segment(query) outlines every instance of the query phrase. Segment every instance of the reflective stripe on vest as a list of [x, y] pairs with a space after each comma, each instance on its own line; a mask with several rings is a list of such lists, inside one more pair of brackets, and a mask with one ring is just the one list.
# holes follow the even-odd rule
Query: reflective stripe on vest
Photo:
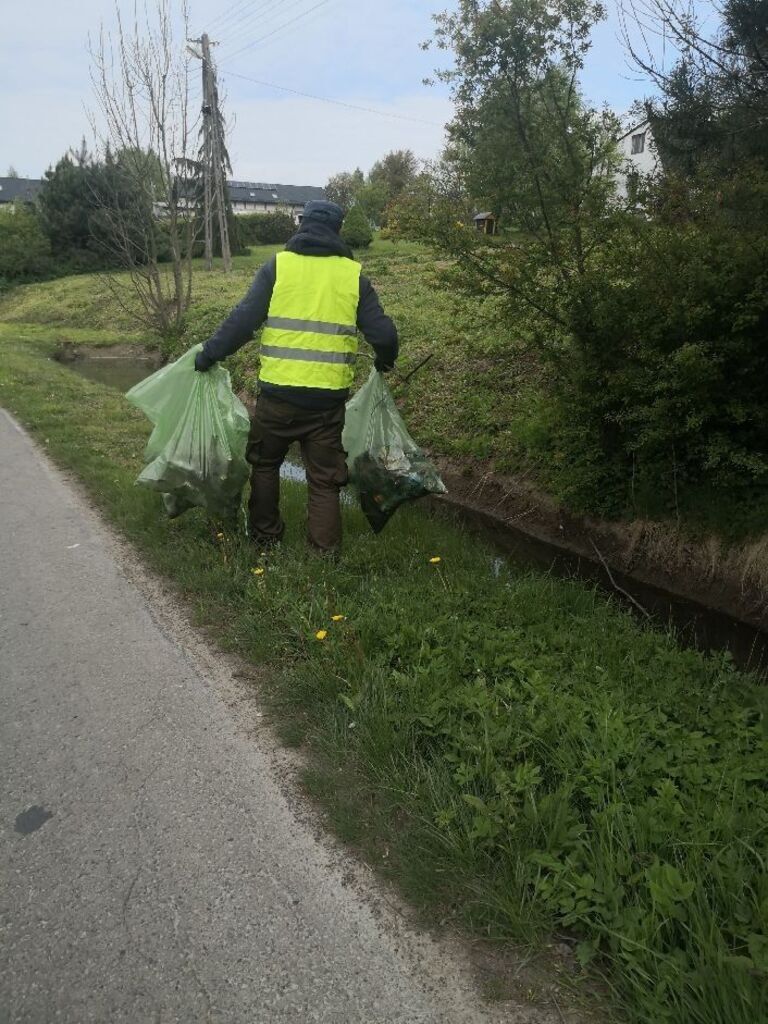
[[347, 325], [283, 317], [268, 317], [265, 326], [276, 329], [336, 335], [345, 335], [356, 336], [357, 330], [356, 325]]
[[352, 386], [357, 348], [357, 330], [355, 326], [359, 296], [360, 264], [341, 256], [316, 257], [281, 251], [276, 258], [276, 278], [265, 327], [262, 336], [260, 380], [276, 385], [341, 390]]
[[357, 357], [355, 353], [347, 352], [329, 352], [307, 349], [300, 349], [268, 345], [262, 345], [261, 350], [262, 361], [265, 357], [269, 358], [340, 364], [354, 364]]

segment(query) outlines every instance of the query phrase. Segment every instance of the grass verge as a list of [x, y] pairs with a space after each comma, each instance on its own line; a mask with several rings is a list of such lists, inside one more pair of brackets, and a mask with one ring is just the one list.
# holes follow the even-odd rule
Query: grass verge
[[584, 585], [499, 569], [483, 544], [417, 512], [401, 512], [381, 538], [372, 537], [356, 509], [345, 510], [346, 550], [338, 567], [308, 555], [302, 538], [303, 490], [295, 485], [284, 488], [290, 539], [277, 556], [262, 564], [259, 553], [231, 535], [214, 546], [206, 519], [196, 512], [171, 523], [162, 517], [156, 496], [133, 487], [149, 426], [116, 392], [84, 380], [47, 358], [54, 344], [40, 339], [2, 343], [0, 399], [60, 463], [77, 472], [102, 511], [178, 589], [217, 644], [271, 668], [271, 704], [286, 739], [307, 749], [309, 788], [322, 800], [341, 835], [367, 853], [416, 906], [485, 936], [536, 943], [558, 931], [573, 936], [583, 965], [606, 976], [626, 1019], [644, 1024], [750, 1024], [768, 1018], [768, 739], [759, 691], [722, 658], [678, 650], [672, 637], [644, 627]]

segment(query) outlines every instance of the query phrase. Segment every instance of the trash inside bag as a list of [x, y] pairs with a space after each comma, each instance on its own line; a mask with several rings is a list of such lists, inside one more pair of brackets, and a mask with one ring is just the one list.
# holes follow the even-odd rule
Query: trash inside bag
[[380, 533], [400, 504], [431, 494], [445, 493], [446, 489], [435, 467], [410, 436], [397, 408], [391, 392], [382, 374], [373, 369], [368, 380], [347, 404], [343, 443], [346, 452], [351, 485], [356, 489], [364, 513], [375, 533]]
[[168, 515], [174, 517], [195, 506], [202, 507], [214, 517], [234, 521], [240, 508], [242, 490], [249, 474], [245, 454], [249, 425], [248, 412], [232, 391], [229, 372], [217, 365], [204, 374], [194, 370], [195, 357], [202, 347], [197, 345], [174, 362], [162, 368], [130, 390], [125, 397], [148, 416], [155, 426], [145, 450], [145, 467], [135, 482], [160, 492]]

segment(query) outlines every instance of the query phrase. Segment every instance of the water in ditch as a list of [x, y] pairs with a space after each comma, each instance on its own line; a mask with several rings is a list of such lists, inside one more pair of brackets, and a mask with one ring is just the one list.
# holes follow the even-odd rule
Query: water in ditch
[[100, 356], [89, 356], [77, 358], [64, 364], [74, 372], [92, 381], [106, 385], [124, 393], [144, 379], [157, 369], [157, 362], [148, 358], [117, 356], [106, 355]]

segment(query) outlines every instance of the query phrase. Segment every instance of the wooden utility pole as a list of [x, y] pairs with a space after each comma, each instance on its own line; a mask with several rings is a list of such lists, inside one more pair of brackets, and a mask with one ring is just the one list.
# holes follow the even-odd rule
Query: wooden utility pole
[[203, 178], [204, 255], [207, 269], [211, 270], [213, 265], [213, 230], [214, 210], [217, 217], [222, 256], [225, 272], [231, 271], [232, 265], [227, 216], [225, 165], [228, 161], [225, 144], [223, 120], [219, 104], [216, 74], [210, 55], [210, 40], [205, 32], [199, 40], [195, 40], [201, 47], [202, 73], [202, 146], [201, 159]]

